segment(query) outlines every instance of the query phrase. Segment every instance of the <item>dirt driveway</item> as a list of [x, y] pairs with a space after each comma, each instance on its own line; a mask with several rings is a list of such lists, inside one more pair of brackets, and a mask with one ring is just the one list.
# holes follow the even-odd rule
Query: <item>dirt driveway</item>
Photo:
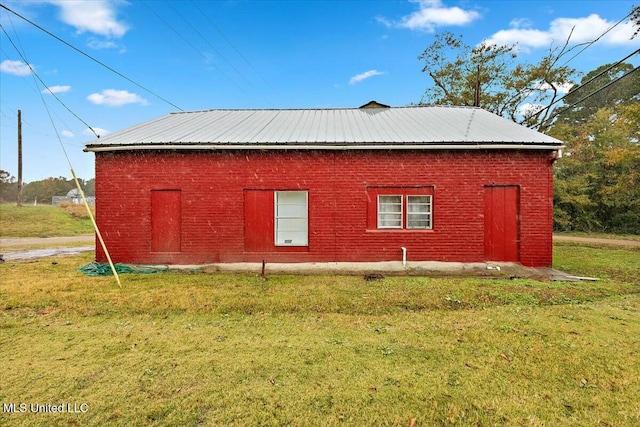
[[78, 236], [56, 237], [38, 238], [40, 237], [13, 238], [0, 238], [0, 247], [24, 246], [31, 245], [56, 245], [74, 243], [89, 243], [94, 242], [94, 235], [82, 235]]
[[[27, 238], [0, 238], [0, 249], [1, 259], [5, 261], [34, 259], [51, 256], [61, 256], [74, 255], [83, 252], [93, 251], [95, 248], [94, 242], [96, 238], [92, 235], [82, 235], [80, 236], [50, 237], [46, 238], [29, 237]], [[29, 248], [29, 246], [38, 246], [38, 248]]]
[[566, 242], [589, 243], [605, 244], [612, 245], [627, 246], [636, 247], [640, 247], [640, 241], [633, 240], [615, 239], [600, 238], [586, 237], [570, 236], [560, 235], [553, 235], [553, 242]]

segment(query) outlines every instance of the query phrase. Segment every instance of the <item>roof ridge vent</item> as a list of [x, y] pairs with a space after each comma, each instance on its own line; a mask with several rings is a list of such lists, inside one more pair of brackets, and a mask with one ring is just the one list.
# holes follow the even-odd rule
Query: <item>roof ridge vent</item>
[[363, 109], [382, 108], [390, 108], [390, 106], [389, 105], [381, 104], [374, 100], [371, 101], [359, 107], [359, 109]]

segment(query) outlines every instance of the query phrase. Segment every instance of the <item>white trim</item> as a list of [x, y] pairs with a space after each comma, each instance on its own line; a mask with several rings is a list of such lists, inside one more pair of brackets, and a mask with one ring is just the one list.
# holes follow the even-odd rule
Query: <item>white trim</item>
[[283, 143], [274, 145], [248, 144], [145, 144], [123, 145], [87, 145], [83, 151], [88, 152], [126, 151], [143, 150], [473, 150], [500, 149], [549, 150], [556, 151], [562, 149], [565, 145], [532, 143], [528, 144], [524, 143], [519, 144], [515, 143], [504, 144], [498, 143], [487, 143], [439, 144], [435, 143], [419, 144], [344, 145], [331, 145], [287, 144]]
[[[404, 198], [402, 194], [378, 194], [377, 199], [377, 229], [394, 230], [403, 229], [404, 215]], [[400, 210], [399, 214], [400, 216], [400, 226], [385, 226], [381, 225], [381, 221], [380, 214], [381, 216], [380, 205], [380, 197], [400, 197], [400, 204], [399, 202]], [[397, 215], [399, 212], [383, 212], [383, 214], [392, 214]]]
[[[301, 247], [308, 246], [309, 242], [308, 221], [308, 191], [304, 190], [281, 190], [277, 191], [274, 191], [274, 246], [299, 246]], [[305, 217], [279, 217], [278, 212], [278, 197], [280, 193], [302, 193], [305, 197], [304, 201], [305, 213]], [[278, 235], [278, 219], [302, 219], [306, 220], [306, 235], [304, 241], [295, 241], [287, 242], [286, 240], [283, 242], [279, 242]]]
[[[406, 203], [407, 207], [406, 212], [406, 229], [411, 230], [433, 230], [433, 196], [430, 194], [406, 194]], [[420, 206], [427, 205], [429, 208], [427, 212], [410, 212], [409, 207], [410, 203], [409, 199], [413, 197], [428, 197], [428, 203], [413, 203]], [[428, 222], [428, 227], [409, 227], [409, 217], [413, 214], [422, 216], [426, 215]]]

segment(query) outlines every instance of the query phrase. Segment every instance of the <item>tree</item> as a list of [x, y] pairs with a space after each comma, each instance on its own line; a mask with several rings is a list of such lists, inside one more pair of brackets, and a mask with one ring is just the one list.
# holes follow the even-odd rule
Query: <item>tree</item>
[[581, 231], [601, 231], [640, 234], [640, 146], [637, 139], [640, 134], [640, 104], [620, 105], [614, 108], [600, 108], [588, 121], [580, 124], [558, 122], [549, 132], [566, 143], [566, 155], [556, 164], [554, 193], [555, 215], [554, 221], [556, 229], [569, 229]]
[[566, 45], [561, 49], [551, 47], [546, 55], [536, 64], [515, 64], [518, 53], [515, 45], [505, 46], [483, 43], [475, 47], [464, 44], [462, 36], [454, 36], [450, 31], [435, 35], [435, 41], [417, 58], [424, 61], [423, 71], [429, 75], [434, 85], [426, 90], [420, 102], [441, 105], [456, 105], [473, 106], [476, 102], [476, 86], [479, 81], [479, 103], [481, 107], [513, 121], [536, 129], [551, 115], [551, 109], [542, 107], [552, 105], [560, 96], [561, 88], [573, 84], [572, 77], [576, 71], [566, 66], [557, 66], [558, 61], [565, 52]]
[[[634, 72], [634, 65], [627, 63], [603, 65], [585, 75], [582, 79], [580, 85], [572, 88], [563, 100], [567, 107], [561, 107], [558, 111], [558, 120], [570, 124], [581, 125], [593, 117], [598, 110], [605, 107], [614, 108], [620, 105], [640, 103], [640, 73]], [[574, 102], [579, 104], [573, 106]]]
[[17, 201], [17, 187], [16, 178], [8, 172], [4, 170], [0, 170], [0, 202], [13, 202]]
[[635, 32], [634, 33], [631, 38], [632, 39], [636, 37], [640, 34], [640, 6], [636, 6], [632, 8], [630, 19], [633, 24], [633, 25], [637, 27]]
[[81, 187], [82, 187], [85, 194], [85, 196], [95, 196], [95, 178], [91, 178], [83, 183], [81, 181]]
[[[23, 196], [25, 201], [32, 201], [36, 199], [41, 203], [51, 203], [53, 196], [66, 196], [69, 191], [76, 188], [75, 180], [62, 177], [50, 177], [43, 180], [35, 181], [26, 184], [23, 189]], [[80, 185], [87, 196], [95, 194], [95, 178], [86, 181], [78, 177]]]

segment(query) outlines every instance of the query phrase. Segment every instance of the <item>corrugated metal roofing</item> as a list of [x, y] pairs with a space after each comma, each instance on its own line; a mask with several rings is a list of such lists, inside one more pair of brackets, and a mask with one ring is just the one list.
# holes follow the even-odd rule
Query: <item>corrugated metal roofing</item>
[[554, 149], [562, 145], [561, 141], [512, 122], [482, 109], [470, 107], [420, 106], [419, 107], [327, 109], [216, 110], [174, 113], [134, 126], [93, 141], [87, 144], [87, 151], [99, 151], [112, 149], [137, 149], [170, 147], [196, 145], [200, 148], [222, 148], [226, 146], [238, 148], [335, 148], [386, 147], [391, 146], [437, 148], [441, 146], [468, 146], [472, 144], [493, 146], [508, 145], [520, 145], [532, 148]]

